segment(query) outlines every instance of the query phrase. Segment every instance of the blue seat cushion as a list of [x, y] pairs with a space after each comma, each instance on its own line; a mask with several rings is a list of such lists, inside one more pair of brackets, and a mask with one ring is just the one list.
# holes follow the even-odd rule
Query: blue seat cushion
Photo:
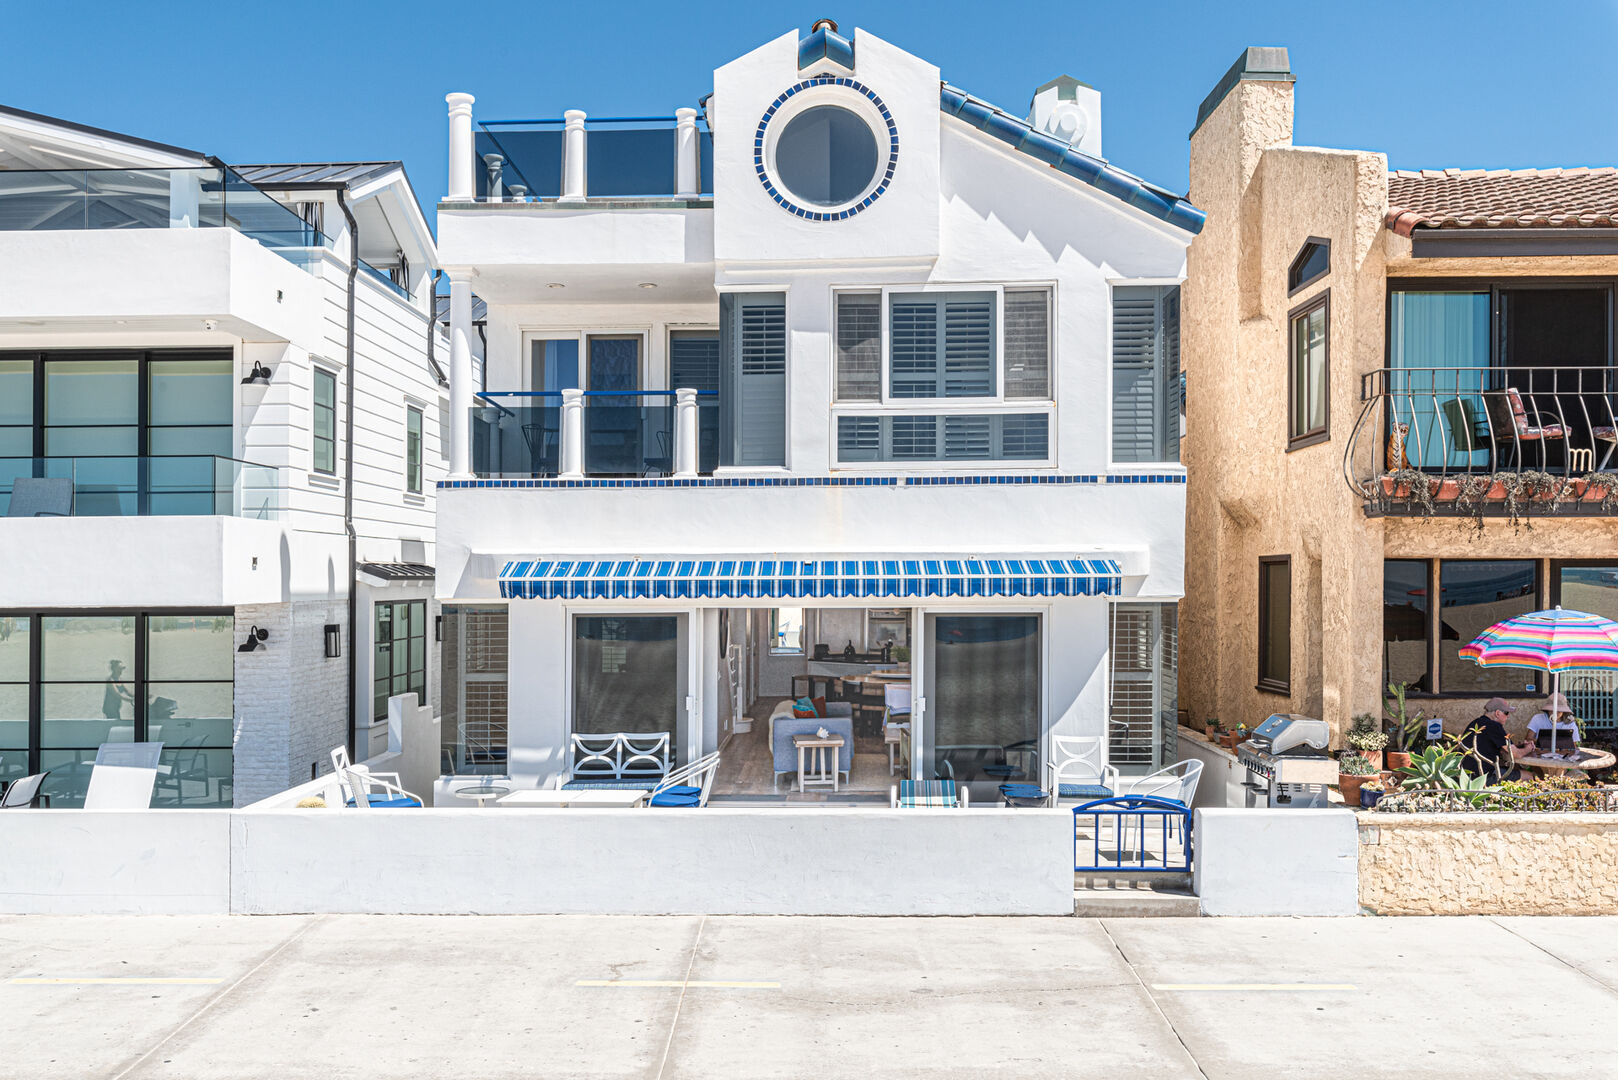
[[1062, 797], [1076, 797], [1096, 799], [1113, 797], [1114, 793], [1110, 788], [1100, 785], [1069, 783], [1061, 783], [1058, 787], [1058, 794]]
[[1008, 799], [1045, 799], [1049, 797], [1049, 793], [1032, 784], [1021, 784], [1010, 783], [999, 785], [999, 792]]
[[696, 794], [676, 794], [674, 789], [670, 789], [653, 797], [648, 805], [655, 807], [694, 807], [699, 805], [700, 796]]
[[[419, 799], [411, 796], [392, 796], [384, 798], [378, 797], [368, 798], [368, 806], [372, 808], [395, 807], [418, 807], [422, 805]], [[346, 802], [349, 807], [356, 807], [356, 801], [352, 797]]]
[[659, 782], [660, 777], [649, 776], [637, 778], [611, 778], [570, 780], [562, 784], [561, 790], [579, 790], [635, 788], [650, 789]]
[[673, 785], [658, 793], [660, 795], [670, 794], [674, 795], [695, 796], [700, 796], [702, 788], [688, 785]]

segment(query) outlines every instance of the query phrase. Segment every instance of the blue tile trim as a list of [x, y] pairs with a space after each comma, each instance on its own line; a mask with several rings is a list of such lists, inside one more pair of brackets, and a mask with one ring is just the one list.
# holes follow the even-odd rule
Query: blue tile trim
[[[899, 140], [895, 123], [885, 103], [872, 91], [854, 79], [820, 74], [789, 87], [767, 108], [756, 130], [753, 148], [755, 171], [768, 196], [788, 212], [809, 221], [841, 221], [866, 209], [884, 193], [892, 183], [895, 174], [899, 148]], [[882, 179], [874, 190], [859, 203], [840, 211], [823, 211], [802, 207], [793, 202], [789, 193], [775, 185], [766, 168], [764, 150], [768, 128], [781, 105], [797, 93], [818, 86], [836, 86], [849, 88], [863, 94], [878, 108], [885, 122], [889, 137], [889, 154]], [[852, 67], [852, 50], [850, 46], [848, 67]]]
[[854, 43], [826, 27], [820, 27], [799, 41], [799, 69], [804, 69], [823, 59], [836, 63], [852, 71], [855, 65]]
[[941, 86], [941, 110], [974, 126], [1025, 154], [1194, 235], [1200, 232], [1207, 215], [1188, 201], [1106, 162], [1089, 156], [1031, 127], [1026, 121], [1005, 113], [994, 106], [946, 83]]
[[973, 474], [881, 476], [877, 475], [786, 477], [721, 477], [610, 479], [507, 479], [441, 480], [436, 485], [441, 490], [473, 488], [534, 489], [796, 487], [882, 487], [955, 485], [962, 486], [1049, 484], [1070, 485], [1151, 484], [1186, 484], [1186, 474], [1182, 472], [1167, 473], [1057, 474]]

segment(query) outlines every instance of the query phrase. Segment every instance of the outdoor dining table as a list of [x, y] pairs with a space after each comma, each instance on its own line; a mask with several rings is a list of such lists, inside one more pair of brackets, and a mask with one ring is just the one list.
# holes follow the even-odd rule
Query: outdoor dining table
[[1587, 770], [1597, 770], [1612, 767], [1618, 760], [1612, 752], [1580, 748], [1574, 755], [1553, 757], [1538, 754], [1526, 756], [1520, 756], [1515, 759], [1518, 766], [1538, 769], [1547, 772], [1555, 771], [1559, 772], [1574, 769]]
[[513, 792], [497, 800], [497, 807], [551, 807], [631, 808], [641, 806], [650, 793], [650, 789], [628, 788], [602, 788], [566, 790], [546, 789], [529, 789]]

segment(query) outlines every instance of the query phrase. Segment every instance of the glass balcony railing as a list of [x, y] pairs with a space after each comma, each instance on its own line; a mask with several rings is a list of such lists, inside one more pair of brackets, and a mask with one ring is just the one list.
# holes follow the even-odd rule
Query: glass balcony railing
[[229, 516], [279, 521], [285, 504], [277, 468], [229, 458], [201, 455], [197, 456], [138, 456], [18, 457], [0, 458], [0, 516]]
[[[672, 117], [591, 118], [586, 121], [586, 190], [590, 198], [670, 197], [676, 195], [676, 120]], [[475, 136], [477, 199], [490, 198], [490, 171], [483, 165], [491, 154], [500, 154], [500, 197], [506, 200], [514, 199], [518, 187], [525, 199], [553, 199], [561, 194], [564, 129], [563, 119], [482, 122]], [[699, 122], [697, 133], [698, 190], [705, 195], [713, 193], [711, 132]]]
[[27, 231], [228, 227], [235, 229], [301, 266], [307, 266], [311, 249], [332, 248], [331, 240], [287, 207], [227, 168], [185, 168], [181, 169], [112, 169], [33, 171], [0, 171], [0, 231]]
[[[582, 411], [583, 475], [598, 478], [664, 477], [674, 474], [676, 408], [674, 391], [587, 391]], [[562, 412], [560, 392], [484, 392], [471, 412], [473, 473], [483, 478], [549, 478], [561, 475]], [[710, 393], [698, 397], [698, 473], [711, 476], [718, 461], [718, 396]]]

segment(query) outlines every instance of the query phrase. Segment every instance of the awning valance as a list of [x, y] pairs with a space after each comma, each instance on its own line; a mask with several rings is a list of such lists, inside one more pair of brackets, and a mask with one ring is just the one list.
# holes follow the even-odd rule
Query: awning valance
[[1116, 559], [1056, 556], [1006, 556], [965, 558], [861, 559], [798, 559], [696, 558], [677, 556], [649, 556], [594, 560], [542, 559], [506, 562], [499, 578], [502, 597], [537, 599], [726, 598], [890, 598], [1117, 595], [1121, 590], [1121, 572]]

